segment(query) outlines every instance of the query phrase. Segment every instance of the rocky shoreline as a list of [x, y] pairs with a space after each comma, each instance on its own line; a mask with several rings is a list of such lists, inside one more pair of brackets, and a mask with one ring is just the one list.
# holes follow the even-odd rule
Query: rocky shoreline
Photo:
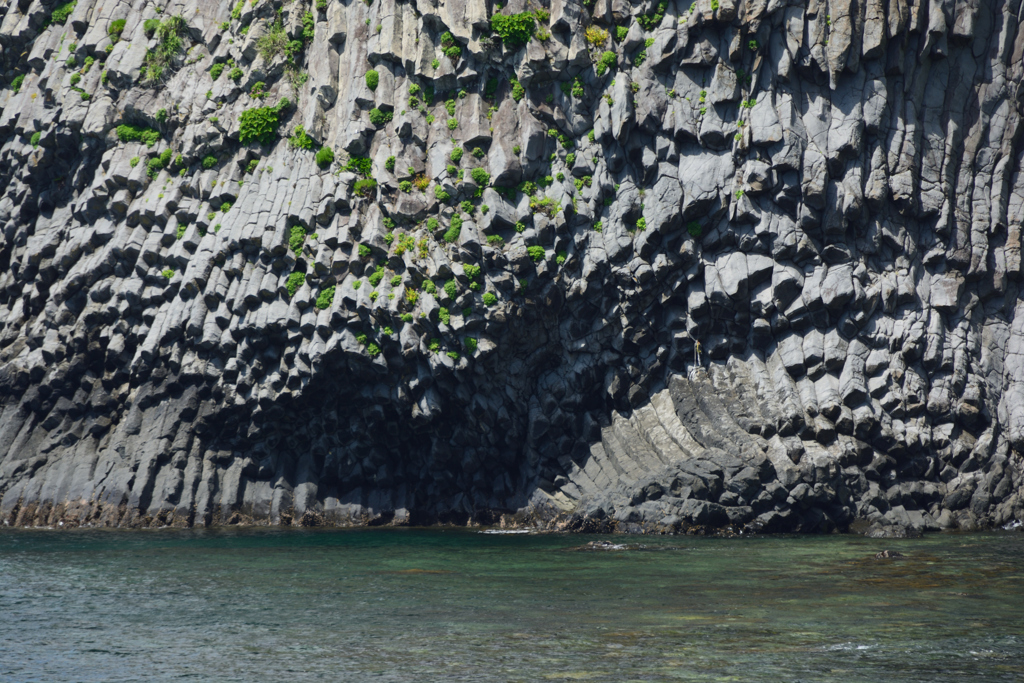
[[1024, 306], [1019, 297], [1024, 189], [1024, 27], [1020, 1], [962, 3], [555, 0], [543, 2], [268, 0], [235, 3], [17, 0], [0, 9], [0, 516], [5, 526], [166, 526], [468, 523], [578, 531], [673, 532], [715, 530], [896, 535], [1002, 527], [1024, 520]]

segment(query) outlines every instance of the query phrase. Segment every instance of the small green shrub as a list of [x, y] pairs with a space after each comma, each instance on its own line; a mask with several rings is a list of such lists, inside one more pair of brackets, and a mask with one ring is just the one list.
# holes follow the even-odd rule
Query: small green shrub
[[246, 173], [250, 174], [254, 172], [258, 165], [259, 159], [253, 159], [249, 161], [247, 166]]
[[336, 287], [333, 285], [322, 290], [318, 296], [315, 305], [316, 308], [322, 310], [329, 308], [333, 302]]
[[460, 358], [460, 354], [456, 351], [448, 351], [446, 355], [454, 360], [458, 360]]
[[354, 192], [361, 196], [368, 197], [372, 195], [376, 188], [377, 182], [372, 179], [359, 179], [354, 185]]
[[692, 221], [687, 224], [687, 231], [691, 237], [695, 238], [699, 238], [702, 233], [702, 229], [700, 224], [696, 221]]
[[149, 178], [153, 179], [156, 178], [160, 171], [169, 165], [172, 154], [172, 150], [168, 148], [157, 157], [149, 160], [147, 173]]
[[212, 168], [217, 165], [218, 161], [217, 157], [209, 155], [202, 160], [201, 164], [204, 169], [208, 170]]
[[525, 95], [525, 90], [518, 80], [511, 80], [512, 88], [511, 95], [516, 102], [520, 102]]
[[239, 122], [239, 143], [244, 144], [255, 141], [264, 144], [270, 144], [274, 140], [280, 120], [280, 114], [287, 105], [287, 100], [283, 99], [276, 107], [263, 107], [246, 109], [242, 112]]
[[545, 251], [543, 247], [535, 245], [527, 248], [527, 252], [530, 257], [534, 262], [538, 262], [544, 259], [545, 255]]
[[407, 193], [411, 193], [413, 187], [412, 182], [407, 180], [399, 181], [399, 188], [401, 192]]
[[663, 1], [659, 2], [654, 12], [648, 15], [641, 15], [637, 17], [637, 21], [645, 31], [650, 31], [658, 27], [661, 23], [668, 7], [667, 2]]
[[367, 244], [362, 243], [358, 245], [358, 253], [361, 258], [368, 258], [372, 253], [371, 249]]
[[443, 237], [444, 241], [451, 243], [455, 242], [457, 240], [460, 233], [463, 221], [461, 217], [457, 215], [452, 217], [449, 229], [445, 233]]
[[302, 18], [303, 32], [302, 36], [304, 40], [308, 42], [313, 39], [315, 30], [315, 19], [312, 14], [313, 13], [307, 11]]
[[137, 166], [140, 161], [140, 157], [136, 156], [132, 157], [129, 161], [129, 165], [133, 168]]
[[444, 290], [448, 297], [452, 299], [455, 299], [457, 295], [457, 283], [452, 279], [446, 282], [444, 286]]
[[19, 93], [25, 78], [25, 74], [19, 74], [13, 78], [10, 85], [11, 89], [15, 94]]
[[454, 130], [459, 126], [458, 120], [454, 118], [450, 118], [447, 122], [447, 126], [450, 130]]
[[378, 86], [379, 82], [379, 73], [375, 70], [371, 70], [365, 73], [365, 81], [367, 86], [371, 91], [375, 91]]
[[46, 21], [47, 25], [55, 25], [64, 24], [77, 5], [77, 1], [73, 0], [57, 7], [52, 11], [48, 20]]
[[617, 56], [615, 52], [611, 51], [605, 51], [599, 59], [596, 71], [598, 76], [602, 76], [611, 68], [615, 67], [617, 63]]
[[301, 272], [292, 272], [289, 276], [286, 282], [287, 291], [289, 296], [294, 296], [297, 291], [305, 282], [305, 273]]
[[444, 191], [442, 187], [438, 185], [439, 186], [435, 186], [434, 191], [435, 196], [439, 201], [443, 202], [447, 202], [450, 198], [450, 194]]
[[126, 19], [119, 19], [111, 22], [108, 28], [108, 34], [115, 43], [120, 37], [125, 27], [126, 23]]
[[41, 131], [37, 131], [32, 134], [30, 140], [30, 144], [34, 147], [38, 147], [39, 142], [41, 138]]
[[149, 148], [160, 139], [160, 134], [156, 131], [147, 127], [138, 127], [127, 124], [122, 124], [116, 128], [116, 134], [120, 142], [124, 143], [131, 142], [144, 142]]
[[393, 112], [385, 112], [377, 108], [372, 108], [369, 114], [370, 122], [375, 126], [382, 126], [389, 122], [393, 119]]
[[293, 148], [308, 150], [312, 149], [313, 141], [306, 132], [303, 125], [297, 125], [289, 139], [289, 145]]
[[484, 187], [488, 185], [490, 181], [490, 174], [482, 168], [477, 167], [471, 170], [470, 175], [474, 182], [479, 187]]
[[379, 284], [383, 277], [384, 273], [384, 266], [377, 266], [376, 270], [368, 276], [368, 280], [371, 286], [372, 287], [376, 288]]
[[450, 325], [450, 313], [448, 309], [444, 307], [439, 307], [438, 316], [440, 322], [446, 325]]
[[328, 167], [334, 162], [335, 156], [331, 147], [322, 147], [317, 153], [315, 159], [318, 165], [323, 168]]
[[290, 228], [289, 245], [289, 249], [297, 255], [301, 252], [302, 247], [305, 241], [306, 233], [304, 227], [297, 225]]
[[348, 161], [344, 167], [344, 170], [350, 171], [367, 177], [372, 171], [372, 160], [366, 157], [358, 157], [352, 156]]
[[238, 67], [234, 67], [229, 73], [229, 78], [237, 83], [240, 81], [244, 74], [242, 70]]
[[282, 54], [288, 43], [288, 36], [284, 26], [279, 17], [270, 27], [268, 31], [257, 40], [256, 47], [259, 54], [267, 63], [271, 62], [277, 57]]
[[396, 156], [389, 156], [385, 162], [385, 169], [389, 172], [394, 172], [396, 161]]
[[495, 14], [491, 18], [491, 29], [500, 36], [504, 44], [510, 46], [525, 45], [531, 38], [536, 28], [535, 17], [531, 12], [523, 12], [518, 14], [508, 15]]
[[166, 269], [161, 272], [161, 273], [164, 277], [168, 279], [172, 279], [174, 277], [175, 271], [171, 269]]
[[483, 303], [487, 306], [493, 306], [497, 303], [497, 299], [496, 295], [491, 292], [485, 292], [482, 297]]
[[430, 342], [428, 347], [431, 352], [435, 352], [439, 351], [440, 347], [440, 340], [436, 338], [431, 338]]

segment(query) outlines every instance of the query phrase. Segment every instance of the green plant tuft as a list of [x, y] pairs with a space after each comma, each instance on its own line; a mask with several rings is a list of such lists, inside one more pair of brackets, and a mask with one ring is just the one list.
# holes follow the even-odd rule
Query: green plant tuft
[[48, 20], [46, 21], [47, 25], [55, 25], [64, 24], [77, 5], [77, 1], [73, 0], [57, 7], [52, 11]]
[[277, 107], [267, 107], [251, 108], [243, 111], [239, 120], [239, 143], [244, 144], [255, 141], [264, 144], [270, 144], [274, 140], [280, 120], [280, 114], [287, 100], [283, 99]]
[[357, 173], [365, 177], [371, 173], [372, 169], [372, 160], [366, 157], [360, 157], [352, 156], [348, 161], [344, 167], [344, 170]]
[[379, 73], [375, 70], [371, 70], [365, 73], [365, 81], [367, 86], [371, 91], [375, 91], [378, 86], [379, 82]]
[[323, 310], [329, 308], [333, 302], [335, 291], [335, 286], [333, 285], [322, 290], [318, 296], [315, 305], [317, 309]]
[[393, 112], [385, 112], [377, 108], [370, 109], [369, 118], [371, 123], [375, 126], [382, 126], [393, 119]]
[[312, 149], [313, 144], [313, 140], [306, 132], [304, 126], [300, 125], [297, 125], [294, 130], [292, 135], [289, 139], [289, 145], [293, 148], [308, 150]]
[[286, 284], [287, 291], [289, 296], [294, 296], [297, 291], [305, 282], [305, 273], [301, 272], [294, 272], [289, 275]]
[[511, 95], [516, 102], [520, 102], [525, 95], [525, 90], [518, 80], [511, 80], [512, 88]]
[[306, 231], [302, 226], [297, 225], [290, 228], [289, 244], [289, 249], [297, 255], [300, 253], [306, 237]]
[[127, 124], [122, 124], [116, 128], [116, 134], [120, 142], [124, 143], [131, 142], [144, 142], [149, 148], [158, 141], [160, 137], [159, 132], [147, 127], [138, 127]]
[[372, 179], [359, 179], [354, 185], [354, 192], [361, 196], [368, 197], [372, 195], [376, 188], [377, 182]]
[[478, 168], [471, 169], [470, 175], [474, 182], [479, 187], [484, 187], [488, 185], [490, 181], [490, 174], [482, 168]]
[[496, 14], [491, 17], [491, 29], [500, 36], [504, 44], [510, 46], [524, 45], [531, 39], [536, 27], [535, 16], [530, 12], [523, 12], [518, 14], [508, 15]]
[[126, 19], [119, 19], [111, 22], [108, 28], [108, 35], [116, 42], [120, 37], [125, 27], [126, 23]]
[[329, 167], [334, 162], [335, 156], [333, 150], [329, 147], [323, 147], [317, 152], [315, 160], [320, 167]]
[[596, 72], [598, 76], [603, 76], [609, 68], [614, 68], [617, 63], [617, 56], [615, 52], [611, 51], [605, 51], [601, 56], [598, 62]]

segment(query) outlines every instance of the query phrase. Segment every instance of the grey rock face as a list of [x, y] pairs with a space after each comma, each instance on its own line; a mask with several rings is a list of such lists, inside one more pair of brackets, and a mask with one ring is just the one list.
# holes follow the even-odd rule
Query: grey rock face
[[[865, 527], [875, 536], [1000, 526], [1024, 519], [1024, 308], [1019, 300], [1024, 189], [1021, 134], [1024, 37], [1012, 7], [867, 4], [667, 3], [657, 24], [654, 3], [552, 4], [525, 46], [501, 42], [479, 0], [435, 3], [171, 3], [159, 14], [149, 5], [79, 0], [69, 17], [51, 17], [52, 3], [8, 2], [0, 10], [0, 520], [9, 525], [411, 524], [470, 521], [586, 531], [700, 532], [714, 529], [823, 532]], [[611, 32], [603, 45], [584, 37], [590, 25]], [[607, 49], [616, 59], [600, 77], [596, 65]]]

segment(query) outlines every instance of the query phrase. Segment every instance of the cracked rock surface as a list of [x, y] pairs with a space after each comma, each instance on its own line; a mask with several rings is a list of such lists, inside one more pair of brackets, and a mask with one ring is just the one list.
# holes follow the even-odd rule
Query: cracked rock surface
[[419, 524], [441, 522], [625, 532], [868, 530], [882, 536], [1009, 525], [1024, 520], [1024, 307], [1020, 297], [1024, 177], [1024, 5], [1019, 1], [592, 0], [588, 2], [375, 1], [13, 0], [0, 7], [0, 515], [6, 525]]

